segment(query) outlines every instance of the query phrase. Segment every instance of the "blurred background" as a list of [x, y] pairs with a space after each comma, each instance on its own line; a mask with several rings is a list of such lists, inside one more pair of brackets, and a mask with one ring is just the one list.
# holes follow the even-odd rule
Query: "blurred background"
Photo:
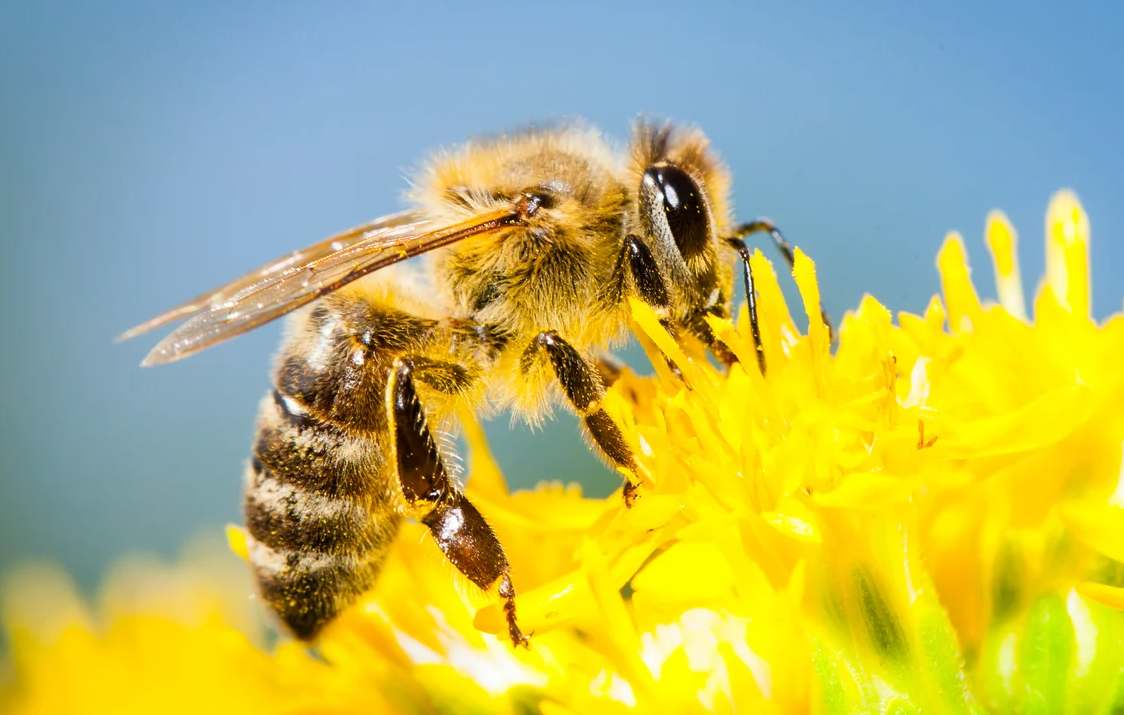
[[[933, 256], [948, 229], [963, 231], [983, 295], [995, 294], [981, 232], [989, 209], [1002, 207], [1020, 231], [1022, 267], [1031, 290], [1042, 268], [1042, 227], [1048, 198], [1056, 188], [1074, 187], [1090, 213], [1094, 234], [1094, 307], [1100, 317], [1119, 310], [1124, 289], [1124, 9], [1110, 2], [866, 2], [620, 3], [471, 3], [458, 10], [435, 4], [228, 2], [156, 3], [4, 0], [0, 6], [0, 568], [37, 556], [57, 560], [89, 588], [116, 555], [142, 549], [170, 555], [193, 534], [240, 519], [241, 472], [279, 330], [275, 324], [182, 363], [151, 370], [137, 368], [156, 337], [114, 346], [114, 334], [284, 252], [401, 207], [402, 178], [434, 148], [538, 120], [584, 117], [622, 140], [641, 111], [703, 126], [732, 169], [740, 217], [768, 215], [817, 260], [826, 306], [838, 318], [868, 291], [893, 308], [920, 312], [938, 287]], [[550, 478], [581, 479], [592, 494], [605, 494], [620, 484], [586, 452], [568, 416], [535, 435], [501, 417], [488, 425], [494, 452], [516, 486]]]

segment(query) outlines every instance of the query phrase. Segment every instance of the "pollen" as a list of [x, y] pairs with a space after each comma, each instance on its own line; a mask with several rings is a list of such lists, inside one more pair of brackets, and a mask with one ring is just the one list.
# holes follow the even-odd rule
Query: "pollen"
[[[532, 635], [529, 649], [511, 647], [501, 600], [460, 580], [418, 523], [403, 527], [375, 588], [325, 630], [315, 649], [269, 640], [246, 614], [248, 581], [233, 585], [189, 558], [177, 567], [149, 565], [108, 583], [101, 611], [88, 606], [57, 572], [37, 570], [9, 578], [2, 615], [12, 641], [13, 684], [0, 688], [3, 712], [364, 712], [597, 713], [1115, 712], [1124, 709], [1124, 412], [1124, 316], [1096, 322], [1090, 314], [1089, 221], [1075, 195], [1062, 191], [1051, 200], [1045, 223], [1046, 275], [1029, 307], [1019, 273], [1017, 232], [1003, 213], [992, 212], [983, 227], [999, 295], [982, 301], [974, 285], [965, 238], [950, 233], [936, 256], [942, 289], [922, 315], [896, 314], [869, 295], [842, 319], [837, 347], [821, 317], [816, 265], [797, 251], [794, 274], [808, 331], [798, 330], [771, 265], [760, 252], [752, 255], [767, 375], [759, 371], [745, 308], [734, 322], [711, 318], [711, 327], [741, 363], [719, 370], [698, 345], [675, 341], [645, 303], [632, 301], [633, 324], [658, 374], [641, 377], [625, 369], [597, 407], [611, 414], [646, 474], [631, 510], [618, 494], [595, 500], [558, 480], [511, 494], [475, 422], [464, 420], [472, 457], [468, 492], [509, 550], [521, 627]], [[226, 532], [231, 550], [245, 558], [245, 538], [234, 526]]]

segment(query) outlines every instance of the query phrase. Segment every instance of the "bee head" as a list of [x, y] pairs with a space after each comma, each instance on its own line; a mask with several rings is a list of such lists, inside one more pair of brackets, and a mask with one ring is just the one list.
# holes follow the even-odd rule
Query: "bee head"
[[640, 123], [634, 131], [631, 173], [636, 199], [630, 227], [647, 244], [667, 279], [681, 318], [703, 312], [723, 312], [731, 294], [732, 272], [721, 258], [719, 239], [730, 226], [728, 199], [729, 176], [700, 131], [665, 125]]

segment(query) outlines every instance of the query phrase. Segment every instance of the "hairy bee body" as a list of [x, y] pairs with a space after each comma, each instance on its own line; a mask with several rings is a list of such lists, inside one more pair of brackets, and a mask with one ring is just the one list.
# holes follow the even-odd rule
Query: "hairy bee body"
[[393, 308], [364, 300], [356, 291], [332, 297], [291, 317], [275, 372], [273, 391], [261, 401], [252, 458], [246, 467], [244, 508], [250, 559], [262, 598], [298, 637], [308, 639], [373, 583], [407, 506], [394, 486], [397, 468], [387, 457], [392, 454], [390, 425], [383, 398], [392, 371], [394, 348], [416, 352], [425, 339], [428, 324]]
[[452, 221], [506, 204], [530, 190], [547, 202], [535, 220], [517, 230], [476, 241], [466, 241], [434, 253], [429, 268], [442, 310], [465, 324], [481, 327], [482, 333], [459, 338], [477, 344], [476, 360], [487, 381], [486, 394], [494, 409], [514, 409], [522, 416], [534, 421], [548, 404], [542, 399], [554, 378], [547, 365], [523, 366], [519, 359], [540, 330], [556, 330], [581, 350], [620, 339], [625, 325], [620, 302], [603, 302], [600, 293], [611, 278], [629, 199], [619, 160], [596, 132], [581, 127], [534, 132], [495, 141], [469, 144], [458, 152], [441, 155], [424, 169], [409, 197], [427, 213]]
[[618, 314], [594, 312], [601, 287], [608, 281], [618, 248], [603, 239], [621, 233], [627, 199], [619, 171], [601, 139], [587, 129], [525, 135], [502, 143], [471, 146], [433, 162], [411, 197], [437, 220], [458, 220], [508, 201], [530, 186], [554, 191], [551, 219], [502, 236], [459, 244], [410, 264], [399, 264], [355, 282], [290, 317], [274, 376], [275, 390], [261, 402], [253, 457], [246, 469], [245, 515], [252, 563], [262, 597], [297, 636], [308, 639], [373, 583], [402, 517], [421, 515], [400, 495], [385, 396], [396, 358], [445, 363], [458, 368], [443, 390], [426, 383], [441, 379], [428, 374], [418, 386], [429, 424], [446, 426], [458, 406], [478, 410], [486, 397], [494, 408], [513, 407], [532, 420], [547, 403], [543, 397], [553, 378], [549, 364], [524, 367], [519, 359], [538, 332], [556, 329], [582, 351], [618, 339], [625, 324]]
[[768, 221], [731, 225], [728, 176], [699, 131], [640, 123], [634, 132], [630, 154], [621, 156], [591, 129], [576, 126], [539, 130], [472, 143], [434, 158], [417, 177], [409, 196], [413, 207], [298, 251], [131, 330], [127, 338], [186, 315], [190, 319], [153, 349], [145, 365], [179, 359], [291, 312], [274, 373], [274, 389], [261, 402], [252, 457], [246, 469], [245, 512], [250, 558], [262, 598], [297, 637], [310, 639], [374, 583], [403, 517], [420, 520], [455, 567], [481, 588], [499, 587], [513, 644], [527, 641], [516, 622], [510, 567], [495, 533], [461, 491], [435, 435], [461, 410], [508, 409], [532, 423], [558, 402], [578, 413], [591, 444], [606, 460], [634, 476], [625, 486], [625, 505], [630, 505], [644, 470], [601, 403], [611, 371], [601, 356], [628, 332], [629, 296], [650, 304], [673, 335], [698, 340], [727, 363], [734, 357], [712, 333], [706, 318], [730, 315], [734, 258], [741, 256], [760, 368], [766, 369], [757, 334], [749, 256], [741, 235], [768, 230], [791, 263], [791, 250]]

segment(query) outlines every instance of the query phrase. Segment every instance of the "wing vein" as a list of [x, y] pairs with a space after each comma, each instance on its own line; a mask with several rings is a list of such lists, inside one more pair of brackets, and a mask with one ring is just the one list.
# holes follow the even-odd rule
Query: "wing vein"
[[127, 339], [181, 318], [188, 319], [157, 344], [144, 360], [143, 365], [162, 364], [184, 358], [278, 318], [381, 268], [469, 237], [518, 225], [525, 221], [526, 211], [518, 203], [478, 214], [458, 222], [441, 225], [430, 219], [408, 212], [393, 215], [337, 235], [265, 265], [217, 289], [178, 306], [124, 333], [119, 339]]

